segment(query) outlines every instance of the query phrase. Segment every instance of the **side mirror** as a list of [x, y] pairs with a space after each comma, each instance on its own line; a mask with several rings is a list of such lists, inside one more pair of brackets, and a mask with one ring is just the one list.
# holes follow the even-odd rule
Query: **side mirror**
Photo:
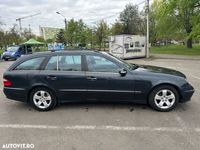
[[122, 76], [125, 76], [127, 74], [127, 70], [123, 68], [119, 70], [119, 74]]
[[8, 49], [3, 50], [6, 52], [7, 50]]

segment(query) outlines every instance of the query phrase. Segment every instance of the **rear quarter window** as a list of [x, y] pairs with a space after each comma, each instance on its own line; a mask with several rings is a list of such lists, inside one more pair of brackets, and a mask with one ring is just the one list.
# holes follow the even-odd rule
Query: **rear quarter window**
[[13, 69], [16, 70], [39, 70], [40, 67], [42, 63], [45, 58], [46, 57], [37, 57], [39, 58], [35, 58], [27, 60], [23, 62]]

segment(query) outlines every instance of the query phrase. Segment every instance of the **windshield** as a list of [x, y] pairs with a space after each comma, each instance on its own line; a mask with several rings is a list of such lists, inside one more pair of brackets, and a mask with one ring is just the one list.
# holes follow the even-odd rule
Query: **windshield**
[[9, 47], [8, 46], [7, 51], [16, 52], [19, 48], [19, 46], [11, 46], [13, 47]]
[[137, 65], [135, 64], [131, 64], [117, 57], [110, 53], [102, 52], [103, 53], [110, 56], [117, 61], [124, 64], [127, 68], [133, 70], [137, 68]]

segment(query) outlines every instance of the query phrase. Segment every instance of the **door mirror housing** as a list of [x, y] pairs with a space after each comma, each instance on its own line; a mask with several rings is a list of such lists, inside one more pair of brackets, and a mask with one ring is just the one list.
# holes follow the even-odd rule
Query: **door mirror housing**
[[127, 70], [123, 68], [119, 70], [119, 74], [122, 76], [126, 76], [127, 72]]

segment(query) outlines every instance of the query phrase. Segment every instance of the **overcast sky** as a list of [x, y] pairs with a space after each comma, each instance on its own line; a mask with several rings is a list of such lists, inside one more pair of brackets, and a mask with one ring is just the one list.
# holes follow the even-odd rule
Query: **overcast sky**
[[[86, 24], [91, 25], [95, 23], [95, 22], [104, 18], [109, 23], [113, 23], [118, 17], [120, 12], [124, 9], [125, 5], [129, 3], [136, 4], [143, 2], [145, 0], [0, 0], [0, 21], [6, 24], [2, 27], [7, 30], [12, 27], [14, 23], [19, 23], [16, 22], [16, 18], [22, 17], [33, 14], [37, 13], [41, 13], [41, 14], [33, 17], [22, 20], [22, 28], [29, 28], [29, 23], [34, 34], [39, 34], [39, 26], [52, 27], [64, 27], [64, 18], [55, 13], [58, 11], [64, 15], [68, 19], [74, 18], [75, 20], [82, 19]], [[145, 7], [143, 3], [140, 7], [141, 8]], [[113, 17], [106, 18], [110, 16]]]

